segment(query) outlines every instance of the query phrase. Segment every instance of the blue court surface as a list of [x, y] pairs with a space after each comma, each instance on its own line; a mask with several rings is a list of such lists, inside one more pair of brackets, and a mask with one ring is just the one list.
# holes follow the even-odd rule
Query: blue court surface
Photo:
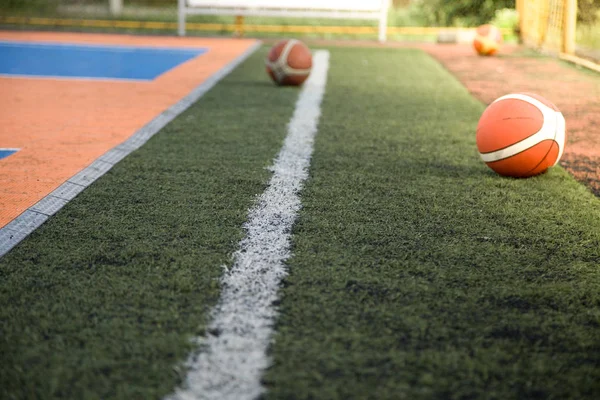
[[173, 68], [206, 52], [204, 48], [185, 49], [171, 48], [152, 48], [142, 47], [57, 44], [22, 42], [0, 42], [0, 75], [17, 76], [52, 77], [99, 79], [113, 79], [150, 81]]
[[12, 154], [13, 154], [19, 150], [15, 149], [4, 149], [0, 148], [0, 159], [10, 156]]

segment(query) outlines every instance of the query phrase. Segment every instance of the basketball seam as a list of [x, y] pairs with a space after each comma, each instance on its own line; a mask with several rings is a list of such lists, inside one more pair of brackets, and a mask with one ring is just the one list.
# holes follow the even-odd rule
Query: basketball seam
[[293, 76], [309, 74], [311, 69], [297, 69], [290, 67], [287, 63], [287, 59], [294, 45], [300, 42], [295, 39], [290, 39], [283, 48], [281, 53], [277, 60], [274, 63], [267, 59], [267, 65], [271, 70], [275, 76], [277, 83], [281, 83], [285, 78], [289, 76]]
[[274, 68], [275, 69], [279, 70], [277, 71], [283, 74], [283, 79], [287, 76], [294, 75], [306, 75], [310, 73], [311, 69], [295, 69], [286, 65], [277, 65], [273, 63], [269, 62], [267, 62], [267, 66], [274, 72]]
[[[546, 158], [550, 152], [552, 148], [552, 144], [547, 152], [537, 165], [526, 172], [522, 174], [524, 175], [528, 175], [531, 171], [533, 171], [539, 167]], [[559, 156], [557, 157], [557, 161], [552, 165], [556, 165], [556, 164], [560, 158], [561, 153], [560, 152], [561, 147], [555, 140], [551, 139], [544, 139], [537, 144], [539, 144], [546, 140], [550, 140], [558, 144], [559, 150]], [[490, 163], [499, 162], [515, 156], [524, 152], [528, 150], [529, 148], [506, 158], [493, 161], [487, 163]]]
[[[503, 147], [501, 147], [495, 150], [487, 152], [480, 152], [480, 154], [490, 154], [504, 150], [517, 145], [530, 138], [538, 134], [540, 134], [539, 133], [541, 129], [536, 132], [520, 140], [519, 141]], [[541, 140], [545, 140], [547, 139], [543, 139]]]
[[[556, 142], [557, 131], [558, 127], [556, 121], [560, 112], [553, 109], [536, 99], [527, 95], [517, 94], [509, 94], [496, 99], [492, 104], [503, 100], [514, 99], [524, 101], [535, 106], [542, 114], [544, 121], [542, 127], [536, 132], [511, 145], [495, 150], [491, 152], [479, 153], [484, 162], [494, 162], [509, 158], [521, 153], [538, 144], [545, 140], [553, 140]], [[539, 134], [541, 137], [538, 141], [519, 151], [504, 156], [494, 157], [495, 154], [502, 152], [513, 147], [518, 148], [524, 144], [522, 143]], [[547, 124], [546, 119], [546, 115], [551, 113], [554, 114], [554, 124], [555, 128], [552, 137], [548, 137], [540, 134], [544, 131]], [[562, 154], [561, 148], [564, 144], [557, 143], [559, 147], [559, 155]]]
[[539, 134], [543, 130], [541, 129], [533, 135], [531, 135], [518, 142], [506, 147], [490, 152], [484, 153], [480, 153], [481, 158], [486, 162], [492, 162], [504, 160], [526, 151], [534, 146], [546, 140], [551, 140], [555, 141], [556, 131], [554, 137], [546, 137], [542, 136], [542, 138], [523, 149], [510, 154], [503, 157], [492, 159], [487, 159], [488, 157], [492, 157], [494, 154], [511, 148], [512, 147], [519, 147], [519, 145], [523, 145], [523, 143], [534, 136]]
[[[503, 161], [518, 155], [545, 141], [552, 141], [556, 142], [552, 139], [548, 138], [544, 139], [530, 147], [520, 151], [507, 157], [495, 160], [489, 161], [487, 161], [483, 160], [487, 163], [493, 163]], [[538, 167], [541, 162], [540, 162], [533, 168], [529, 171], [533, 170]], [[549, 151], [548, 152], [542, 159], [543, 162], [544, 158], [548, 155]]]
[[553, 108], [545, 104], [541, 101], [527, 94], [517, 93], [511, 93], [513, 94], [508, 94], [500, 97], [495, 100], [492, 104], [503, 100], [511, 99], [515, 99], [524, 101], [529, 103], [539, 108], [539, 104], [543, 105], [543, 106], [552, 110], [553, 111], [558, 111]]
[[274, 63], [267, 59], [267, 65], [271, 70], [275, 76], [275, 80], [279, 83], [285, 78], [286, 74], [285, 65], [287, 61], [287, 56], [291, 50], [291, 48], [297, 41], [294, 39], [290, 39], [284, 46], [281, 52]]
[[[544, 161], [550, 152], [552, 148], [552, 146], [551, 144], [547, 152], [544, 156], [536, 166], [525, 173], [525, 174], [529, 174], [532, 170], [533, 171], [541, 165]], [[555, 165], [558, 161], [560, 158], [560, 148], [561, 148], [560, 144], [557, 143], [556, 140], [552, 140], [558, 145], [559, 149], [559, 157], [558, 155], [556, 162], [552, 165]], [[558, 117], [558, 115], [555, 115], [555, 125], [553, 126], [557, 127], [556, 120]], [[556, 128], [554, 137], [556, 138]]]
[[[546, 158], [550, 152], [552, 148], [552, 145], [551, 145], [548, 150], [547, 152], [537, 165], [525, 173], [525, 175], [527, 175], [532, 171], [533, 171], [541, 165], [546, 159]], [[542, 143], [541, 141], [540, 143]], [[560, 149], [560, 146], [559, 147]]]
[[[499, 148], [493, 151], [484, 152], [479, 154], [488, 154], [503, 150], [522, 142], [523, 141], [537, 134], [538, 134], [541, 129], [523, 138], [517, 142]], [[528, 120], [532, 120], [535, 118], [527, 117], [517, 117], [515, 118], [511, 117], [509, 118], [502, 118], [501, 121], [511, 120], [516, 119]], [[476, 134], [481, 130], [484, 128], [480, 127], [476, 129]]]
[[285, 77], [285, 64], [287, 61], [287, 55], [289, 52], [291, 47], [296, 43], [296, 39], [290, 39], [284, 46], [281, 52], [275, 61], [276, 62], [271, 62], [268, 59], [268, 65], [271, 69], [276, 79], [277, 83], [282, 83], [281, 82]]

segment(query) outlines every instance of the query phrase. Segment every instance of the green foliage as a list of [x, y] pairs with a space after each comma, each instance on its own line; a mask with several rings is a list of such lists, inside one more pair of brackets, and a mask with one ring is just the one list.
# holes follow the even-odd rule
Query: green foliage
[[600, 50], [600, 11], [596, 11], [596, 23], [581, 23], [577, 24], [576, 41], [578, 46], [578, 50], [583, 50], [584, 47], [593, 51], [589, 56], [593, 58], [598, 58], [597, 51]]
[[388, 16], [388, 22], [389, 26], [402, 26], [406, 27], [413, 26], [426, 26], [430, 24], [430, 22], [425, 13], [421, 12], [421, 10], [413, 6], [405, 7], [394, 8], [390, 9]]
[[468, 26], [476, 26], [481, 24], [490, 22], [494, 17], [497, 10], [508, 8], [515, 8], [515, 0], [416, 0], [413, 4], [422, 18], [426, 19], [430, 25], [447, 26], [461, 25]]
[[598, 12], [600, 9], [600, 0], [578, 0], [578, 21], [582, 23], [587, 25], [592, 24], [598, 19]]
[[38, 12], [46, 12], [50, 11], [55, 10], [59, 3], [59, 0], [0, 0], [0, 9], [7, 10], [34, 10]]
[[499, 28], [506, 28], [515, 31], [518, 29], [519, 20], [519, 16], [517, 10], [513, 9], [505, 8], [506, 9], [497, 10], [494, 17], [491, 21], [492, 24]]

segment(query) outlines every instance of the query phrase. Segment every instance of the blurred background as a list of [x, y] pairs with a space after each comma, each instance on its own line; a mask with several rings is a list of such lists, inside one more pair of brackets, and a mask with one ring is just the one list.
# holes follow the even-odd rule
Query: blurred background
[[[505, 41], [515, 43], [521, 40], [534, 47], [551, 52], [563, 52], [564, 11], [566, 7], [574, 5], [577, 11], [577, 19], [574, 54], [594, 60], [600, 60], [600, 0], [392, 0], [388, 18], [388, 41], [439, 41], [450, 32], [450, 37], [460, 41], [462, 32], [466, 32], [464, 41], [468, 41], [470, 29], [485, 23], [491, 23], [502, 29]], [[0, 5], [0, 23], [3, 28], [100, 31], [153, 34], [176, 34], [177, 0], [1, 0]], [[290, 36], [321, 39], [373, 39], [377, 37], [376, 21], [362, 20], [328, 20], [312, 18], [258, 17], [237, 18], [233, 16], [205, 15], [187, 16], [187, 35], [244, 35], [254, 37], [281, 37]]]

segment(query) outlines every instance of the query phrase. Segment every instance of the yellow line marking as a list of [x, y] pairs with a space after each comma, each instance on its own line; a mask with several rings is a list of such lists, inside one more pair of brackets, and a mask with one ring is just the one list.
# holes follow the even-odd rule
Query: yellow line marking
[[[177, 22], [139, 21], [111, 20], [68, 19], [54, 18], [23, 17], [0, 17], [0, 23], [50, 26], [95, 27], [110, 28], [173, 30], [177, 28]], [[248, 25], [244, 24], [244, 32], [281, 33], [320, 33], [343, 34], [378, 34], [378, 28], [374, 26], [316, 26], [294, 25]], [[435, 35], [440, 32], [472, 30], [472, 28], [410, 27], [388, 27], [387, 34], [414, 35]], [[239, 31], [239, 26], [235, 24], [201, 23], [186, 23], [186, 29], [200, 31], [220, 31], [235, 32]], [[511, 29], [503, 29], [503, 34], [511, 34]]]

